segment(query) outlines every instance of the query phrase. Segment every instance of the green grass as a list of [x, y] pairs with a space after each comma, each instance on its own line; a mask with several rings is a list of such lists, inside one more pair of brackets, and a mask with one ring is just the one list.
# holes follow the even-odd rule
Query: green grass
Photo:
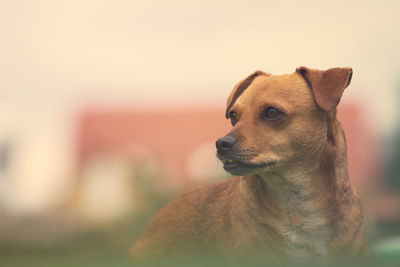
[[[0, 243], [0, 267], [20, 267], [24, 266], [43, 267], [62, 267], [66, 266], [79, 267], [83, 267], [97, 266], [95, 267], [110, 266], [114, 267], [123, 266], [141, 266], [143, 265], [134, 264], [129, 257], [128, 251], [133, 242], [138, 238], [151, 218], [165, 202], [165, 200], [161, 200], [148, 208], [146, 213], [139, 214], [132, 218], [127, 218], [112, 225], [105, 228], [89, 228], [89, 230], [79, 232], [69, 238], [48, 240], [40, 242], [16, 242]], [[214, 266], [266, 266], [266, 262], [244, 261], [239, 262], [228, 261], [211, 254], [201, 254], [177, 260], [173, 262], [162, 261], [154, 262], [149, 266], [169, 266], [174, 267], [185, 266], [205, 266], [209, 267]], [[367, 264], [363, 263], [333, 263], [329, 264], [325, 263], [318, 266], [359, 266], [400, 267], [400, 251], [393, 251], [394, 246], [380, 246], [380, 249], [374, 250], [376, 244], [370, 244], [373, 258], [371, 263]], [[301, 266], [298, 264], [287, 264], [279, 266]], [[393, 236], [392, 232], [380, 236]], [[398, 232], [400, 228], [396, 227], [393, 232]], [[389, 247], [389, 250], [384, 248]]]

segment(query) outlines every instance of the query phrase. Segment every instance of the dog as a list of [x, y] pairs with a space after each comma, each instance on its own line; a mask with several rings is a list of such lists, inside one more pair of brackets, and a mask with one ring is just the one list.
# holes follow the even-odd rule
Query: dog
[[300, 66], [294, 73], [276, 76], [257, 71], [238, 83], [228, 98], [225, 117], [231, 121], [233, 128], [228, 134], [216, 141], [217, 157], [224, 163], [223, 168], [234, 176], [230, 179], [195, 188], [178, 197], [168, 204], [157, 214], [141, 237], [130, 250], [134, 257], [184, 255], [191, 251], [212, 250], [233, 255], [258, 256], [274, 261], [285, 259], [307, 261], [347, 257], [368, 258], [368, 249], [363, 224], [362, 205], [359, 195], [349, 181], [345, 135], [336, 116], [336, 110], [345, 88], [349, 85], [352, 77], [352, 68], [333, 68], [323, 71]]

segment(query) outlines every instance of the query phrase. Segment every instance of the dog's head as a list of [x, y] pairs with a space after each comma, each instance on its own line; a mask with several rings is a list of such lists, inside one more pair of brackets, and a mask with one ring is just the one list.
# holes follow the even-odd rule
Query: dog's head
[[344, 90], [350, 83], [352, 72], [351, 68], [335, 68], [323, 71], [301, 67], [291, 74], [274, 76], [258, 71], [238, 83], [233, 90], [228, 99], [225, 117], [231, 120], [233, 128], [227, 135], [217, 140], [217, 156], [223, 163], [226, 170], [235, 175], [241, 175], [266, 172], [271, 169], [285, 167], [289, 164], [297, 163], [319, 157], [323, 151], [329, 139], [328, 130], [330, 114], [335, 111]]

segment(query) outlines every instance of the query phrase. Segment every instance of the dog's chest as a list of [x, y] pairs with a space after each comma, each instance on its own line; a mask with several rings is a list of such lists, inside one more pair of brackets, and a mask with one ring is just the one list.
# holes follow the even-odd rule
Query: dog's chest
[[283, 229], [282, 233], [287, 245], [287, 255], [292, 258], [299, 259], [324, 258], [327, 254], [327, 243], [331, 237], [332, 231], [328, 221], [323, 215], [314, 208], [311, 200], [305, 201], [300, 201], [294, 197], [288, 203], [286, 207], [286, 211], [288, 219], [287, 223], [283, 225]]

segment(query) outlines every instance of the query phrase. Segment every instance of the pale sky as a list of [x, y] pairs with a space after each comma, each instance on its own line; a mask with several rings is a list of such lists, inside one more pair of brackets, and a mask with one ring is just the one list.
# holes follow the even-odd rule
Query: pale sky
[[143, 105], [203, 103], [224, 104], [227, 96], [235, 83], [257, 69], [276, 74], [291, 73], [300, 65], [322, 69], [340, 66], [351, 66], [354, 72], [352, 85], [345, 91], [344, 101], [358, 100], [370, 109], [378, 129], [383, 132], [392, 129], [397, 121], [400, 96], [400, 1], [235, 1], [140, 1], [117, 0], [110, 1], [8, 0], [0, 0], [0, 105], [17, 110], [22, 117], [34, 114], [61, 113], [72, 110], [86, 103], [119, 103]]

